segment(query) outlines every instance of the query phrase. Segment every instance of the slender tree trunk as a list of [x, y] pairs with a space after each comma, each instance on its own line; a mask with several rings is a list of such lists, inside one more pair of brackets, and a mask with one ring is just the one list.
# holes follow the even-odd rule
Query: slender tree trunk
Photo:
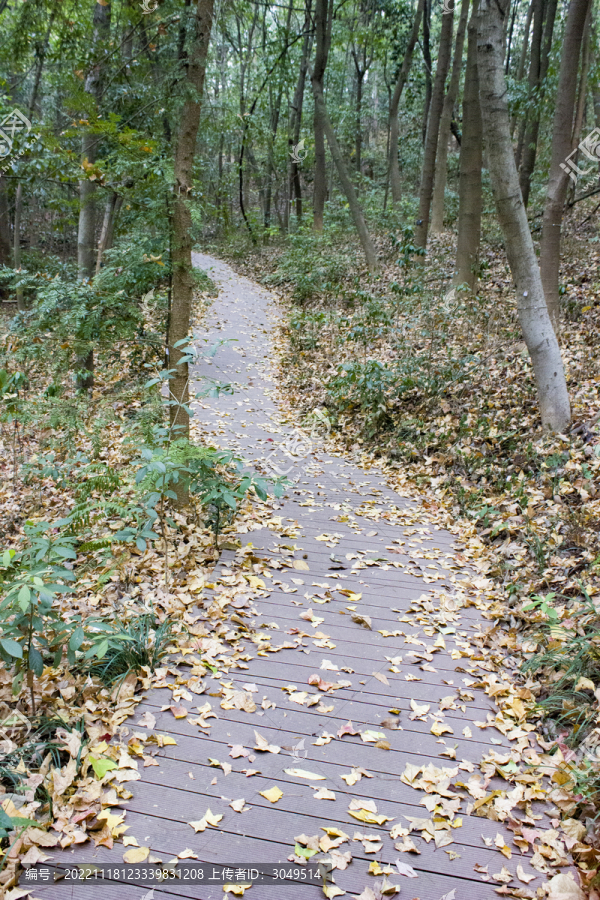
[[[315, 102], [314, 116], [315, 165], [313, 191], [313, 228], [320, 233], [323, 229], [324, 209], [327, 192], [327, 180], [325, 146], [325, 123], [323, 117], [325, 106], [324, 102], [320, 104]], [[316, 0], [315, 15], [316, 48], [315, 63], [311, 80], [315, 97], [324, 95], [324, 78], [331, 40], [331, 32], [333, 9], [333, 0]]]
[[541, 278], [521, 193], [512, 147], [507, 100], [507, 87], [503, 69], [503, 22], [508, 12], [509, 0], [481, 0], [478, 17], [478, 67], [482, 116], [490, 176], [499, 220], [516, 291], [519, 321], [530, 356], [537, 389], [542, 425], [546, 429], [563, 432], [570, 423], [570, 406], [560, 349], [544, 300]]
[[355, 142], [355, 159], [356, 170], [359, 176], [361, 172], [362, 156], [362, 105], [363, 83], [365, 71], [356, 65], [357, 84], [356, 105]]
[[513, 6], [508, 35], [505, 65], [505, 75], [508, 76], [510, 69], [512, 47], [512, 43], [515, 21], [519, 4], [518, 2], [514, 2]]
[[123, 201], [122, 197], [113, 191], [108, 198], [106, 202], [100, 238], [99, 240], [96, 261], [95, 272], [96, 276], [100, 270], [104, 253], [112, 247], [112, 244], [115, 220]]
[[[188, 60], [185, 82], [185, 98], [181, 114], [174, 159], [174, 174], [175, 178], [172, 223], [172, 294], [168, 333], [168, 367], [172, 374], [170, 382], [170, 415], [171, 433], [174, 438], [189, 438], [189, 375], [187, 362], [180, 362], [185, 352], [184, 344], [189, 334], [193, 293], [191, 221], [189, 199], [193, 186], [193, 165], [200, 119], [206, 64], [213, 18], [214, 0], [198, 0], [194, 20], [194, 29]], [[180, 481], [176, 487], [178, 507], [185, 506], [188, 501], [187, 486]]]
[[[267, 180], [265, 201], [264, 230], [270, 229], [271, 219], [272, 187], [273, 176], [276, 171], [274, 149], [277, 136], [284, 86], [284, 78], [280, 75], [278, 88], [274, 104], [271, 98], [270, 111], [270, 128], [268, 140], [267, 157]], [[293, 4], [293, 0], [290, 0], [287, 13], [285, 33], [289, 36]], [[280, 59], [283, 66], [287, 54]]]
[[313, 83], [315, 107], [319, 109], [318, 113], [321, 120], [333, 160], [336, 166], [338, 173], [365, 255], [368, 267], [371, 272], [377, 272], [379, 268], [376, 251], [367, 229], [359, 202], [353, 185], [348, 173], [330, 120], [328, 115], [323, 96], [315, 87]]
[[415, 246], [425, 249], [427, 245], [430, 217], [430, 210], [433, 191], [436, 159], [440, 121], [444, 99], [444, 89], [450, 61], [452, 42], [453, 20], [453, 11], [442, 14], [442, 23], [436, 73], [429, 113], [420, 190], [419, 209], [415, 232]]
[[463, 125], [460, 158], [459, 202], [457, 252], [453, 285], [466, 283], [473, 291], [477, 281], [477, 267], [480, 243], [482, 200], [482, 127], [477, 60], [477, 20], [478, 0], [473, 0], [473, 11], [468, 29], [467, 64], [463, 97]]
[[0, 265], [10, 267], [12, 260], [10, 233], [9, 206], [5, 180], [0, 177]]
[[[293, 148], [299, 145], [302, 121], [302, 113], [311, 42], [310, 23], [312, 8], [312, 0], [306, 0], [304, 26], [304, 35], [301, 54], [300, 65], [292, 106], [292, 118], [289, 141], [290, 153], [293, 153]], [[302, 192], [301, 187], [299, 165], [292, 158], [290, 177], [290, 199], [295, 198], [295, 210], [298, 221], [302, 219]]]
[[470, 0], [462, 0], [460, 16], [457, 30], [455, 48], [450, 81], [444, 100], [439, 130], [436, 158], [435, 178], [431, 216], [431, 229], [433, 234], [440, 234], [443, 230], [445, 189], [447, 178], [448, 143], [451, 132], [451, 124], [454, 108], [458, 94], [462, 64], [465, 33], [468, 16]]
[[[22, 183], [19, 181], [15, 196], [14, 226], [14, 268], [18, 271], [21, 267], [21, 242], [20, 238], [21, 226], [22, 196]], [[17, 307], [19, 311], [25, 311], [26, 307], [22, 288], [18, 287], [16, 291], [17, 301]]]
[[[531, 0], [528, 9], [525, 23], [522, 47], [516, 74], [516, 81], [519, 82], [523, 80], [529, 45], [529, 37], [531, 28], [531, 24], [536, 0]], [[524, 134], [524, 120], [523, 127], [519, 133], [519, 140], [518, 147], [516, 151], [516, 161], [517, 167], [519, 167], [521, 157]], [[518, 115], [515, 111], [511, 120], [511, 135], [514, 135], [518, 120]]]
[[[87, 175], [84, 167], [95, 162], [97, 149], [97, 136], [87, 130], [82, 138], [81, 158], [85, 176], [80, 182], [80, 207], [78, 229], [78, 276], [80, 280], [93, 278], [95, 270], [95, 243], [96, 221], [95, 184]], [[103, 65], [101, 53], [102, 46], [110, 37], [111, 7], [110, 0], [97, 0], [94, 7], [92, 44], [96, 60], [85, 81], [85, 91], [94, 98], [97, 113], [102, 93]], [[85, 373], [77, 376], [77, 385], [79, 389], [90, 390], [94, 383], [94, 361], [93, 350], [91, 347], [85, 355], [78, 357], [76, 361], [77, 371]]]
[[517, 81], [521, 81], [524, 77], [525, 67], [527, 59], [529, 47], [529, 38], [531, 27], [531, 23], [535, 5], [535, 0], [531, 0], [528, 10], [525, 23], [524, 32], [523, 43], [516, 76]]
[[413, 53], [417, 40], [425, 3], [425, 0], [418, 0], [418, 4], [404, 57], [391, 99], [389, 117], [388, 167], [389, 171], [389, 180], [393, 203], [399, 202], [402, 196], [402, 192], [398, 157], [399, 127], [398, 115], [399, 105], [403, 90], [407, 80], [412, 60]]
[[[590, 24], [592, 8], [592, 4], [590, 4], [587, 17], [582, 47], [581, 71], [580, 75], [572, 143], [577, 148], [572, 157], [574, 162], [577, 164], [580, 156], [578, 145], [580, 141], [585, 114], [587, 95], [587, 86], [590, 63], [591, 49], [591, 31]], [[568, 190], [568, 202], [571, 203], [575, 196], [576, 184], [571, 180]]]
[[537, 22], [534, 22], [534, 34], [532, 46], [539, 47], [539, 55], [536, 49], [537, 65], [537, 74], [534, 65], [534, 60], [532, 55], [532, 66], [534, 70], [530, 78], [530, 87], [531, 95], [534, 101], [534, 108], [529, 111], [520, 173], [520, 184], [525, 205], [528, 205], [532, 177], [535, 165], [541, 114], [541, 108], [545, 91], [545, 84], [549, 63], [557, 5], [557, 0], [547, 0], [544, 4], [545, 19], [543, 41], [537, 39]]
[[569, 180], [567, 160], [573, 149], [573, 124], [579, 62], [586, 19], [591, 0], [570, 0], [562, 45], [561, 61], [554, 116], [550, 170], [543, 219], [540, 252], [540, 265], [544, 294], [554, 329], [558, 333], [560, 325], [559, 280], [561, 235], [562, 218]]
[[[37, 101], [43, 68], [50, 40], [50, 36], [56, 13], [56, 6], [51, 12], [44, 41], [37, 54], [34, 81], [29, 106], [29, 119], [33, 117]], [[15, 268], [19, 268], [21, 264], [20, 229], [22, 214], [22, 204], [23, 196], [22, 183], [19, 183], [15, 197], [15, 208], [14, 219], [15, 223], [14, 236], [14, 248]], [[22, 288], [18, 287], [16, 291], [18, 310], [24, 311], [26, 307]], [[19, 228], [15, 227], [18, 221]]]
[[425, 0], [423, 19], [423, 40], [422, 49], [425, 68], [425, 83], [426, 87], [422, 128], [422, 136], [423, 144], [425, 144], [432, 94], [432, 64], [430, 40], [431, 10], [432, 0]]
[[[290, 151], [293, 155], [293, 148], [299, 146], [302, 121], [302, 115], [306, 78], [309, 60], [311, 39], [310, 24], [312, 8], [312, 0], [306, 0], [304, 26], [304, 35], [298, 77], [295, 89], [292, 107], [292, 119], [289, 139]], [[298, 221], [302, 219], [302, 192], [301, 187], [299, 165], [292, 158], [290, 177], [290, 203], [293, 196], [295, 200], [295, 210]]]

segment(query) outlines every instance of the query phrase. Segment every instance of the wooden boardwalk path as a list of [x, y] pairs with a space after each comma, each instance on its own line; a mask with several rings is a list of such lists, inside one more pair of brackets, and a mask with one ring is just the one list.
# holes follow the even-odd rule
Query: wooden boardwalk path
[[[400, 780], [408, 763], [451, 768], [466, 760], [477, 767], [484, 752], [510, 744], [498, 731], [475, 726], [494, 708], [482, 690], [460, 696], [474, 679], [465, 671], [474, 663], [455, 652], [488, 624], [474, 608], [463, 608], [424, 631], [410, 606], [425, 594], [438, 602], [444, 589], [451, 597], [458, 580], [469, 574], [453, 536], [433, 524], [415, 503], [392, 492], [373, 470], [366, 473], [346, 459], [315, 450], [293, 461], [277, 448], [293, 428], [280, 422], [270, 370], [269, 330], [276, 312], [266, 291], [237, 276], [223, 263], [196, 254], [196, 263], [209, 271], [223, 289], [206, 316], [210, 340], [235, 338], [196, 373], [236, 383], [236, 394], [201, 403], [197, 423], [207, 438], [261, 462], [270, 454], [295, 482], [275, 512], [281, 524], [248, 532], [256, 556], [280, 561], [261, 596], [252, 600], [249, 621], [275, 645], [295, 641], [291, 629], [304, 631], [303, 645], [259, 656], [257, 644], [247, 641], [248, 668], [214, 676], [205, 695], [194, 699], [200, 706], [224, 681], [241, 690], [250, 683], [257, 711], [225, 710], [214, 699], [209, 737], [186, 719], [175, 719], [167, 708], [172, 696], [167, 688], [151, 691], [135, 715], [150, 711], [156, 718], [156, 731], [173, 736], [178, 743], [159, 752], [160, 765], [142, 769], [126, 811], [129, 832], [165, 862], [188, 847], [204, 862], [226, 865], [286, 862], [297, 835], [324, 835], [323, 827], [339, 827], [351, 838], [338, 849], [352, 852], [352, 864], [334, 873], [336, 884], [351, 898], [381, 879], [367, 873], [370, 862], [411, 864], [419, 877], [389, 876], [407, 898], [422, 900], [491, 900], [500, 882], [483, 882], [473, 866], [489, 866], [490, 874], [521, 865], [531, 873], [526, 859], [515, 850], [509, 861], [493, 846], [499, 832], [511, 846], [511, 834], [502, 824], [467, 814], [467, 792], [461, 808], [462, 825], [451, 830], [452, 844], [423, 840], [419, 830], [410, 834], [420, 854], [395, 851], [390, 826], [408, 824], [407, 817], [430, 818], [422, 799], [432, 797]], [[71, 886], [63, 882], [35, 886], [35, 897], [92, 900], [140, 900], [150, 888], [137, 883]], [[90, 844], [53, 856], [51, 866], [87, 862], [122, 864], [123, 846], [94, 848]], [[309, 900], [324, 896], [320, 885], [288, 884], [283, 888], [255, 885], [246, 893], [250, 900]], [[346, 680], [350, 685], [326, 694], [311, 708], [290, 701], [284, 687], [315, 693], [307, 681], [315, 672], [328, 681]], [[153, 898], [187, 897], [211, 900], [224, 895], [221, 885], [166, 885], [154, 888]], [[445, 745], [431, 731], [433, 716], [410, 719], [411, 701], [437, 712], [440, 699], [454, 694], [458, 701], [439, 718], [453, 730], [443, 735]], [[357, 731], [383, 731], [389, 750], [350, 735], [315, 746], [323, 732], [334, 735], [350, 719]], [[352, 799], [375, 801], [377, 812], [392, 819], [382, 827], [357, 821], [348, 812]], [[282, 752], [257, 754], [254, 762], [229, 756], [231, 744], [253, 749], [256, 730]], [[195, 834], [188, 822], [202, 818], [208, 808], [224, 817], [217, 827]], [[355, 833], [381, 836], [382, 848], [369, 854]], [[350, 787], [342, 777], [359, 766], [371, 774]], [[287, 768], [308, 770], [326, 780], [311, 782], [284, 772]], [[226, 575], [235, 553], [226, 549], [216, 570]], [[284, 795], [274, 804], [260, 794], [276, 785]], [[251, 809], [238, 814], [228, 804], [242, 796]], [[322, 786], [335, 793], [335, 800], [315, 799], [314, 794]], [[315, 625], [298, 616], [309, 608], [322, 620]], [[371, 619], [370, 630], [352, 620], [353, 611]], [[210, 765], [209, 758], [231, 763], [230, 774]], [[456, 747], [456, 762], [440, 754], [447, 747]], [[456, 780], [469, 780], [468, 763]], [[359, 601], [338, 592], [342, 589], [362, 596]], [[396, 637], [383, 637], [381, 631], [403, 631]], [[399, 719], [401, 730], [391, 729], [389, 719]], [[261, 709], [263, 696], [276, 706]], [[260, 770], [248, 778], [241, 769]], [[322, 667], [324, 659], [339, 670]], [[328, 545], [322, 534], [335, 535]]]

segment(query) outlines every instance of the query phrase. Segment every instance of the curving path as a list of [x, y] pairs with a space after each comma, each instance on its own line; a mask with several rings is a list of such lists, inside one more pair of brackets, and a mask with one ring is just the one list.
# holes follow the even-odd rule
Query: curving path
[[[211, 257], [195, 253], [195, 264], [207, 270], [221, 290], [207, 314], [208, 341], [229, 340], [213, 359], [202, 362], [193, 377], [208, 376], [236, 384], [236, 393], [198, 403], [197, 428], [206, 440], [239, 450], [260, 467], [285, 470], [294, 485], [276, 506], [268, 528], [261, 522], [241, 537], [268, 566], [270, 577], [260, 574], [265, 586], [244, 610], [242, 621], [258, 630], [272, 648], [287, 642], [288, 648], [271, 653], [248, 640], [246, 667], [210, 678], [206, 697], [193, 698], [200, 706], [223, 681], [253, 694], [257, 711], [223, 710], [214, 699], [210, 735], [160, 709], [172, 701], [167, 688], [153, 691], [135, 713], [152, 712], [160, 732], [173, 735], [178, 743], [161, 751], [160, 765], [144, 769], [126, 813], [131, 832], [165, 860], [189, 846], [206, 863], [248, 864], [287, 861], [297, 835], [324, 835], [323, 827], [341, 828], [351, 839], [338, 848], [353, 855], [352, 864], [334, 873], [338, 888], [353, 898], [382, 879], [366, 873], [370, 863], [411, 865], [417, 877], [389, 876], [407, 898], [422, 900], [491, 900], [501, 883], [482, 881], [474, 866], [533, 872], [515, 849], [509, 861], [493, 846], [499, 832], [511, 846], [511, 834], [503, 825], [468, 813], [474, 799], [464, 791], [445, 790], [441, 772], [434, 774], [429, 794], [400, 779], [408, 766], [462, 767], [455, 780], [467, 782], [484, 753], [510, 744], [499, 732], [474, 725], [494, 709], [484, 692], [471, 689], [470, 660], [459, 654], [487, 623], [474, 608], [461, 607], [461, 579], [472, 576], [452, 534], [440, 529], [419, 505], [389, 489], [377, 470], [364, 471], [346, 458], [297, 445], [292, 424], [283, 422], [276, 401], [270, 333], [279, 313], [269, 293]], [[111, 884], [74, 888], [63, 883], [35, 887], [35, 897], [141, 900], [148, 887]], [[255, 885], [246, 893], [250, 900], [310, 900], [324, 896], [320, 885], [289, 884], [282, 889]], [[155, 887], [153, 898], [187, 897], [208, 900], [224, 896], [220, 884]], [[251, 766], [260, 773], [247, 778], [248, 759], [229, 757], [231, 744], [254, 748], [256, 730], [282, 752], [257, 754]], [[89, 861], [121, 863], [124, 848], [119, 844], [114, 850], [81, 848], [63, 855], [58, 862]], [[408, 826], [408, 818], [432, 821], [432, 840], [423, 840], [423, 822], [409, 835], [418, 853], [394, 849], [405, 837], [390, 838], [391, 826]], [[316, 673], [327, 682], [345, 681], [345, 687], [324, 693], [312, 707], [291, 701], [288, 694], [317, 693], [308, 678]], [[391, 819], [381, 827], [349, 815], [352, 800], [374, 802], [377, 812]], [[224, 817], [218, 826], [195, 835], [187, 823], [203, 816], [207, 808]], [[384, 737], [352, 735], [315, 744], [322, 734], [335, 735], [350, 719], [357, 732], [373, 731]], [[215, 573], [227, 578], [236, 553], [225, 550]], [[323, 779], [311, 782], [284, 770], [305, 769]], [[249, 810], [238, 813], [229, 808], [229, 801], [244, 797]], [[360, 767], [368, 772], [353, 784], [341, 777]], [[274, 804], [260, 794], [275, 786], [283, 796]], [[232, 764], [230, 774], [209, 765], [209, 757]], [[446, 727], [438, 736], [430, 731], [437, 721]], [[322, 787], [336, 799], [316, 799]], [[318, 622], [299, 617], [310, 608]], [[435, 820], [435, 803], [447, 804]], [[456, 761], [440, 753], [455, 748]], [[351, 840], [358, 833], [375, 839]], [[379, 631], [400, 632], [385, 638]]]

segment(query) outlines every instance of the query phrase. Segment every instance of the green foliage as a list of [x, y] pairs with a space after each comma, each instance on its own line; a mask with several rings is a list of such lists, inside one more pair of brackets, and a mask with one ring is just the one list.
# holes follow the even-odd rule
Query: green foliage
[[164, 657], [175, 635], [174, 624], [167, 618], [161, 623], [153, 613], [141, 613], [126, 622], [119, 619], [109, 622], [98, 620], [87, 620], [86, 625], [86, 639], [90, 642], [90, 646], [84, 655], [83, 664], [86, 671], [90, 674], [98, 677], [105, 684], [111, 686], [116, 682], [120, 682], [131, 672], [138, 673], [145, 669], [154, 672]]
[[25, 675], [31, 691], [32, 705], [35, 711], [33, 696], [33, 676], [40, 677], [47, 662], [57, 666], [62, 658], [63, 647], [67, 642], [67, 659], [74, 664], [76, 651], [80, 645], [79, 636], [83, 639], [81, 630], [76, 627], [77, 616], [66, 624], [53, 604], [55, 595], [69, 591], [76, 576], [64, 563], [75, 559], [74, 538], [59, 534], [55, 536], [56, 525], [43, 522], [36, 525], [27, 524], [25, 528], [28, 544], [23, 551], [5, 550], [2, 561], [2, 590], [3, 598], [0, 602], [0, 657], [8, 667], [14, 669], [13, 694], [19, 694]]
[[306, 227], [289, 236], [275, 273], [266, 277], [265, 282], [269, 284], [293, 284], [293, 299], [301, 305], [322, 293], [335, 292], [340, 281], [346, 274], [351, 265], [351, 261], [339, 246], [336, 252], [332, 252], [332, 243], [336, 243], [336, 232], [331, 230], [321, 235], [316, 234]]
[[338, 373], [326, 384], [329, 400], [332, 406], [340, 412], [357, 407], [364, 417], [367, 433], [370, 437], [382, 428], [389, 416], [388, 403], [394, 387], [394, 374], [384, 365], [376, 360], [371, 359], [364, 362], [355, 360], [338, 366]]

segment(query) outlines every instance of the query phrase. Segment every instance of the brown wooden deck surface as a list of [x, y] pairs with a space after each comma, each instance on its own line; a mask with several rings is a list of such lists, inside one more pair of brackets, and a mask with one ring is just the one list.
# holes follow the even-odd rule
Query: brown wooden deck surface
[[[391, 877], [402, 889], [402, 897], [439, 900], [454, 889], [455, 900], [491, 900], [498, 882], [483, 883], [473, 867], [489, 865], [490, 874], [522, 865], [527, 873], [533, 870], [515, 848], [510, 862], [483, 841], [501, 833], [512, 847], [511, 834], [502, 824], [463, 814], [463, 826], [453, 830], [455, 858], [412, 833], [421, 855], [398, 853], [389, 835], [390, 823], [408, 824], [404, 816], [429, 817], [421, 802], [425, 795], [399, 780], [407, 763], [452, 767], [455, 763], [439, 754], [445, 747], [430, 731], [431, 721], [410, 721], [410, 699], [429, 704], [435, 713], [440, 699], [466, 687], [462, 679], [477, 679], [470, 658], [451, 659], [456, 637], [463, 642], [490, 624], [473, 608], [463, 609], [444, 636], [447, 650], [434, 653], [430, 671], [419, 668], [423, 661], [407, 654], [426, 650], [399, 637], [383, 638], [378, 629], [399, 629], [432, 645], [439, 633], [425, 636], [413, 614], [410, 622], [399, 621], [420, 596], [454, 586], [448, 577], [465, 578], [471, 574], [451, 534], [419, 520], [419, 507], [392, 492], [373, 471], [364, 473], [349, 460], [315, 451], [294, 465], [289, 477], [299, 477], [275, 513], [283, 519], [279, 532], [262, 527], [243, 538], [254, 545], [257, 555], [281, 560], [306, 557], [310, 571], [272, 570], [273, 579], [298, 590], [289, 594], [266, 578], [268, 596], [253, 599], [253, 626], [271, 635], [273, 646], [290, 639], [287, 630], [298, 627], [309, 634], [302, 648], [257, 657], [257, 646], [248, 640], [249, 668], [215, 676], [213, 683], [256, 684], [257, 707], [264, 695], [277, 707], [252, 713], [221, 709], [217, 698], [210, 702], [219, 719], [211, 719], [210, 736], [160, 708], [171, 701], [170, 690], [153, 690], [138, 709], [133, 723], [148, 709], [157, 717], [156, 731], [174, 736], [178, 743], [160, 751], [160, 766], [141, 769], [142, 779], [131, 786], [134, 797], [126, 806], [129, 832], [165, 862], [189, 846], [203, 862], [225, 865], [284, 862], [293, 849], [295, 835], [319, 833], [322, 826], [338, 826], [352, 837], [357, 832], [382, 834], [383, 849], [367, 856], [360, 842], [344, 843], [339, 850], [352, 849], [353, 861], [345, 871], [335, 871], [336, 885], [353, 897], [376, 880], [366, 870], [374, 857], [383, 865], [399, 859], [413, 866], [419, 878]], [[272, 315], [267, 294], [216, 261], [198, 256], [197, 262], [223, 284], [222, 293], [208, 314], [210, 338], [236, 338], [200, 371], [238, 384], [235, 395], [198, 404], [199, 431], [222, 446], [232, 446], [259, 462], [291, 428], [277, 425], [280, 417], [268, 371], [269, 340], [265, 333]], [[473, 724], [493, 709], [485, 693], [476, 690], [463, 709], [445, 711], [445, 720], [455, 733], [444, 735], [447, 747], [456, 746], [457, 759], [477, 763], [495, 738], [498, 750], [510, 743], [493, 728], [482, 730]], [[109, 883], [73, 886], [62, 883], [35, 886], [35, 895], [50, 900], [74, 897], [88, 900], [141, 900], [150, 887]], [[291, 703], [282, 688], [291, 683], [305, 691], [309, 676], [317, 671], [325, 680], [347, 679], [352, 685], [323, 698], [334, 710], [325, 713]], [[391, 708], [401, 709], [400, 730], [385, 729], [389, 752], [350, 736], [316, 747], [312, 742], [325, 731], [334, 734], [349, 718], [357, 728], [380, 729]], [[290, 749], [258, 755], [252, 766], [261, 774], [247, 778], [241, 771], [249, 761], [228, 757], [230, 743], [254, 747], [254, 730], [285, 749], [304, 741], [305, 758], [294, 758]], [[317, 885], [288, 884], [281, 888], [254, 885], [246, 894], [252, 900], [310, 900], [324, 895]], [[85, 845], [53, 856], [52, 866], [84, 862], [122, 863], [123, 845], [110, 850]], [[154, 888], [154, 898], [185, 897], [206, 900], [224, 896], [221, 885], [167, 885]], [[378, 812], [394, 818], [382, 828], [361, 824], [347, 814], [351, 798], [375, 799]], [[389, 559], [388, 569], [372, 566], [353, 571], [345, 554], [359, 551]], [[208, 808], [224, 815], [219, 827], [196, 835], [187, 822], [201, 818]], [[304, 592], [324, 591], [312, 582], [328, 583], [333, 599], [321, 605], [305, 600]], [[373, 775], [350, 787], [340, 778], [353, 766], [362, 766]], [[311, 783], [286, 774], [283, 769], [298, 767], [323, 775], [327, 780]], [[407, 570], [423, 572], [426, 565], [434, 565], [446, 577], [430, 585]], [[361, 517], [355, 509], [367, 501], [393, 520]], [[335, 648], [321, 650], [311, 643], [313, 630], [329, 635]], [[258, 793], [276, 784], [284, 792], [280, 802], [271, 804]], [[298, 615], [310, 606], [324, 620], [316, 629]], [[372, 618], [372, 631], [352, 621], [350, 606]], [[319, 670], [323, 658], [354, 670], [351, 674]], [[335, 791], [336, 801], [313, 799], [314, 785]], [[341, 536], [333, 549], [314, 539], [325, 532]], [[238, 814], [229, 807], [229, 801], [243, 797], [251, 810]], [[359, 603], [352, 603], [335, 589], [344, 588], [363, 593]], [[392, 674], [385, 656], [402, 656], [401, 673]], [[233, 765], [230, 775], [209, 765], [209, 757]], [[410, 559], [414, 551], [440, 551], [437, 559]], [[296, 538], [279, 536], [293, 521], [299, 524]], [[216, 571], [227, 566], [234, 554], [225, 550]], [[396, 554], [387, 549], [395, 539], [406, 541]], [[210, 700], [210, 687], [189, 708]], [[355, 517], [351, 524], [334, 520], [345, 512]], [[390, 685], [382, 684], [373, 673], [385, 673]], [[427, 528], [427, 533], [407, 534], [415, 527]], [[332, 553], [345, 569], [333, 569]], [[279, 454], [280, 465], [291, 465], [291, 460]], [[281, 545], [298, 548], [295, 552], [281, 551]], [[300, 506], [311, 496], [316, 506]], [[468, 724], [473, 737], [461, 734]], [[406, 681], [409, 672], [421, 680]]]

